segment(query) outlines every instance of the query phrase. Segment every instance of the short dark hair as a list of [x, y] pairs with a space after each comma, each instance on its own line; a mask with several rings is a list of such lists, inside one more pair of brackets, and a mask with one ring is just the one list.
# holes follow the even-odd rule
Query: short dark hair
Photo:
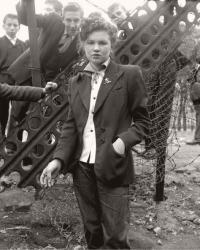
[[82, 41], [86, 41], [89, 35], [94, 32], [97, 31], [103, 31], [101, 30], [108, 32], [109, 35], [111, 40], [111, 44], [114, 45], [117, 39], [117, 34], [118, 30], [116, 25], [110, 20], [107, 20], [100, 16], [95, 16], [97, 17], [85, 18], [81, 26], [80, 36], [80, 40]]
[[76, 12], [80, 12], [82, 17], [84, 16], [84, 12], [82, 7], [76, 2], [69, 2], [63, 9], [63, 16], [65, 12], [69, 11]]
[[19, 24], [19, 20], [17, 15], [12, 13], [9, 13], [5, 15], [3, 19], [3, 23], [5, 24], [7, 19], [9, 18], [12, 19], [17, 19]]
[[60, 13], [62, 13], [63, 6], [61, 2], [57, 0], [45, 0], [45, 2], [43, 3], [47, 4], [51, 4], [55, 10], [55, 12]]

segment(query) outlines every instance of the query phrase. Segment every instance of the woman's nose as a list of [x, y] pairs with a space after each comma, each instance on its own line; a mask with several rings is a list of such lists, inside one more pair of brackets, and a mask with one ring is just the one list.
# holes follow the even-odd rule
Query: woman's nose
[[98, 44], [94, 44], [94, 48], [95, 52], [97, 50], [99, 50], [99, 45]]

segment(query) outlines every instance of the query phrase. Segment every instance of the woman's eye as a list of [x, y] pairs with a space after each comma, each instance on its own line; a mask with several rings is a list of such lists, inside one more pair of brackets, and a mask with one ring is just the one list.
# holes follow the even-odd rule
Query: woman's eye
[[101, 41], [100, 40], [99, 45], [107, 45], [107, 42], [103, 41]]
[[87, 44], [92, 45], [90, 44], [94, 44], [94, 42], [89, 40], [88, 39]]

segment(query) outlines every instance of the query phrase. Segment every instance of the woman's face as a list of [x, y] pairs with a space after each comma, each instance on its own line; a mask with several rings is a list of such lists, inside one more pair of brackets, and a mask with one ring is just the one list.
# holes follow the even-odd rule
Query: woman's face
[[109, 58], [111, 51], [111, 40], [109, 35], [107, 31], [102, 31], [95, 31], [90, 34], [89, 35], [87, 39], [84, 43], [84, 49], [86, 56], [89, 61], [95, 68], [100, 69], [102, 64]]

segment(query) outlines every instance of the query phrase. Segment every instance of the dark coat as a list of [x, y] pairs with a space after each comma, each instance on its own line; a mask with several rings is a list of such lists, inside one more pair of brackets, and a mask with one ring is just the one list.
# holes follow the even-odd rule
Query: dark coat
[[[11, 76], [8, 71], [8, 69], [10, 65], [19, 56], [25, 49], [25, 43], [18, 39], [17, 40], [15, 45], [12, 44], [9, 39], [5, 36], [4, 36], [0, 38], [0, 82], [4, 83], [13, 84], [14, 82]], [[4, 99], [0, 99], [0, 122], [1, 126], [2, 134], [4, 134], [8, 118], [9, 105], [9, 101]]]
[[[55, 13], [51, 13], [47, 15], [36, 15], [36, 20], [39, 31], [38, 43], [39, 47], [41, 73], [46, 81], [51, 81], [70, 63], [78, 57], [77, 44], [77, 39], [74, 39], [73, 43], [69, 47], [63, 54], [59, 54], [59, 43], [62, 36], [64, 32], [65, 27], [61, 17]], [[8, 69], [14, 79], [19, 84], [25, 81], [31, 77], [30, 64], [30, 51], [29, 49]], [[20, 22], [21, 23], [27, 26], [26, 9], [26, 2], [22, 1], [22, 4], [17, 6], [17, 10]]]
[[6, 84], [1, 84], [0, 82], [0, 100], [4, 99], [11, 100], [29, 101], [33, 102], [37, 101], [43, 97], [44, 96], [43, 89], [43, 88], [32, 87], [28, 86], [11, 86], [5, 83]]
[[0, 38], [0, 82], [5, 82], [11, 84], [12, 84], [12, 80], [9, 75], [7, 69], [8, 71], [9, 66], [25, 51], [26, 47], [24, 42], [18, 39], [16, 40], [16, 44], [14, 45], [11, 43], [9, 39], [5, 36], [4, 36]]
[[[131, 65], [123, 66], [111, 62], [106, 70], [105, 75], [100, 88], [97, 99], [94, 112], [94, 121], [96, 136], [96, 142], [97, 146], [96, 153], [96, 158], [94, 168], [97, 179], [111, 186], [119, 186], [129, 184], [133, 182], [133, 167], [131, 147], [139, 143], [145, 136], [149, 122], [146, 106], [147, 101], [147, 97], [143, 79], [139, 67]], [[65, 173], [69, 170], [70, 164], [79, 160], [82, 151], [83, 143], [83, 132], [87, 121], [89, 109], [91, 86], [90, 80], [87, 75], [79, 73], [76, 77], [72, 78], [69, 85], [69, 109], [68, 118], [63, 126], [63, 130], [53, 157], [61, 160]], [[112, 144], [119, 136], [125, 144], [126, 152], [125, 156], [121, 156], [115, 152]]]

